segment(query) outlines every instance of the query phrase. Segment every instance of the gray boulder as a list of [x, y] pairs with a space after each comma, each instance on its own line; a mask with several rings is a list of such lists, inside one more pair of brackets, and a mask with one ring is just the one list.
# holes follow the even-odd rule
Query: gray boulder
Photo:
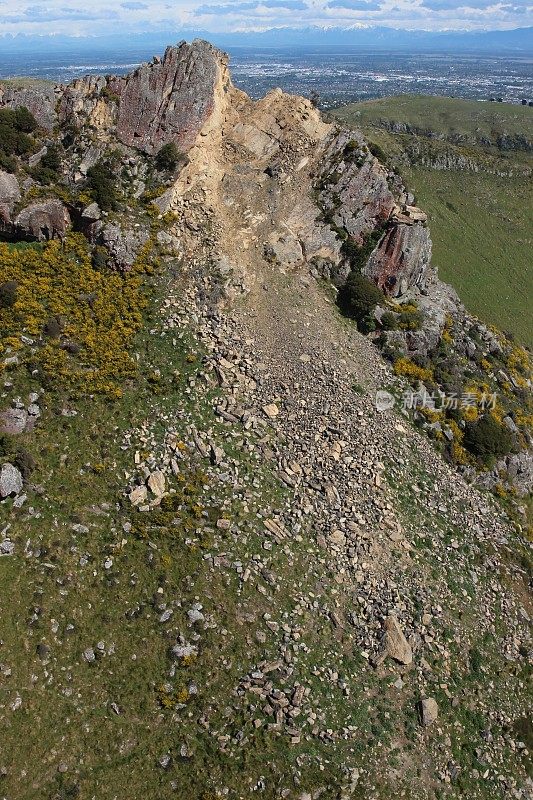
[[98, 238], [98, 243], [107, 248], [116, 266], [121, 269], [127, 270], [131, 268], [139, 252], [149, 238], [149, 232], [144, 228], [124, 228], [112, 223], [108, 223], [102, 230]]
[[20, 189], [17, 178], [13, 175], [4, 171], [0, 170], [0, 220], [9, 223], [14, 204], [19, 201], [21, 196]]
[[0, 498], [4, 498], [17, 495], [22, 491], [23, 485], [23, 480], [22, 475], [18, 469], [13, 465], [9, 463], [4, 463], [0, 468]]
[[58, 199], [51, 199], [43, 202], [31, 204], [20, 212], [14, 222], [16, 230], [22, 238], [28, 238], [39, 241], [45, 241], [57, 238], [61, 239], [65, 237], [70, 224], [70, 215], [65, 206]]

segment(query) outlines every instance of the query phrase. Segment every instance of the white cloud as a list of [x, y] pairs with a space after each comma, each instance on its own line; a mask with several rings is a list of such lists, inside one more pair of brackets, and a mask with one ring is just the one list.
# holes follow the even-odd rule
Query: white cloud
[[330, 25], [348, 26], [357, 23], [378, 24], [404, 28], [451, 29], [509, 28], [533, 24], [533, 0], [412, 0], [174, 0], [119, 0], [115, 2], [103, 0], [29, 0], [12, 0], [8, 3], [0, 1], [0, 33], [27, 33], [89, 35], [112, 33], [163, 31], [173, 32], [183, 28], [199, 28], [215, 31], [258, 29], [279, 26]]

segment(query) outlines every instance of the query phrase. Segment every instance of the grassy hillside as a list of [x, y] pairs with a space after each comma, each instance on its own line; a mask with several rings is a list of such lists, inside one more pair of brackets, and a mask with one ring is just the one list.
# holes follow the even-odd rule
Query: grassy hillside
[[[532, 154], [523, 148], [528, 140], [533, 112], [529, 107], [488, 104], [445, 98], [410, 97], [402, 96], [346, 106], [335, 113], [338, 118], [362, 128], [370, 140], [377, 144], [400, 170], [408, 186], [416, 195], [417, 203], [428, 212], [434, 248], [434, 260], [442, 278], [454, 286], [469, 309], [486, 321], [511, 332], [529, 346], [533, 341], [533, 329], [529, 312], [533, 286], [531, 271], [531, 213], [533, 206], [531, 179], [525, 172], [533, 164]], [[509, 146], [504, 150], [497, 148], [498, 137]], [[461, 138], [466, 143], [454, 144]], [[496, 172], [513, 173], [500, 176]]]
[[450, 140], [463, 138], [476, 141], [486, 145], [490, 142], [497, 142], [498, 137], [523, 137], [531, 142], [531, 127], [533, 119], [533, 110], [529, 107], [493, 102], [484, 103], [456, 98], [408, 95], [401, 95], [396, 97], [384, 98], [349, 105], [336, 111], [336, 115], [349, 122], [358, 121], [364, 126], [382, 127], [387, 123], [398, 123], [420, 131], [427, 131]]

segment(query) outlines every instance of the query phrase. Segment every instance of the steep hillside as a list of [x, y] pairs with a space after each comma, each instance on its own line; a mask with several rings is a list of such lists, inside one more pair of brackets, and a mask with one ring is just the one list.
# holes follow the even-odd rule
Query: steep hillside
[[[413, 414], [394, 401], [411, 389], [399, 366], [422, 370], [415, 358], [442, 345], [460, 368], [477, 376], [474, 354], [490, 360], [486, 381], [505, 357], [516, 440], [526, 444], [527, 422], [518, 414], [518, 387], [528, 388], [526, 353], [468, 316], [456, 297], [431, 271], [431, 242], [423, 211], [414, 207], [400, 179], [373, 156], [361, 135], [326, 124], [308, 101], [275, 91], [256, 104], [232, 86], [225, 56], [202, 41], [174, 48], [125, 79], [90, 78], [55, 90], [37, 129], [11, 94], [0, 114], [12, 132], [31, 126], [12, 172], [2, 172], [0, 323], [2, 371], [0, 462], [0, 663], [1, 789], [7, 798], [236, 798], [415, 800], [528, 798], [530, 786], [529, 666], [531, 603], [527, 591], [530, 563], [527, 541], [497, 499], [472, 482], [492, 479], [489, 465], [464, 464], [463, 474], [442, 455], [486, 421], [504, 431], [501, 403], [489, 413], [475, 400], [435, 442], [413, 424]], [[356, 322], [340, 313], [339, 297], [359, 281], [377, 299]], [[527, 485], [527, 448], [505, 455], [507, 476], [518, 494]], [[380, 354], [378, 338], [402, 352], [392, 363]], [[61, 163], [48, 156], [48, 174], [34, 169], [56, 146]]]
[[530, 253], [532, 244], [530, 219], [533, 202], [530, 176], [533, 165], [532, 108], [495, 103], [482, 103], [448, 98], [401, 96], [345, 106], [334, 113], [337, 118], [361, 128], [400, 171], [409, 188], [416, 194], [417, 202], [427, 211], [434, 245], [434, 260], [442, 277], [454, 286], [469, 309], [484, 319], [514, 334], [524, 343], [531, 346], [533, 338], [529, 309], [533, 288]]

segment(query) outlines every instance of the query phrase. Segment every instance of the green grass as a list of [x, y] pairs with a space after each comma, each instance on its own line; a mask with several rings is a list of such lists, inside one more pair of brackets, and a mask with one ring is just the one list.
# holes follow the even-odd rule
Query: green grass
[[417, 203], [428, 213], [433, 245], [433, 262], [438, 268], [440, 277], [455, 288], [468, 309], [485, 321], [514, 334], [529, 347], [533, 346], [533, 324], [531, 316], [531, 299], [533, 295], [533, 275], [531, 267], [531, 251], [533, 240], [531, 229], [532, 193], [530, 181], [525, 178], [506, 178], [480, 173], [441, 172], [418, 167], [405, 170], [404, 176], [408, 185], [415, 193]]
[[[407, 186], [415, 195], [417, 204], [427, 211], [433, 244], [433, 260], [443, 280], [453, 285], [469, 311], [483, 320], [515, 335], [518, 340], [531, 347], [533, 343], [533, 328], [530, 311], [533, 283], [531, 263], [533, 192], [531, 180], [527, 173], [533, 166], [531, 135], [532, 109], [528, 107], [436, 97], [400, 96], [344, 106], [334, 113], [338, 119], [361, 128], [369, 140], [376, 143], [387, 155], [390, 163], [398, 168]], [[437, 169], [421, 162], [421, 153], [433, 164], [444, 156], [467, 160], [477, 166], [478, 171], [459, 169]], [[409, 132], [395, 133], [390, 130], [393, 122], [409, 126]]]
[[399, 95], [345, 106], [334, 112], [339, 119], [365, 127], [381, 127], [385, 124], [395, 122], [406, 125], [420, 133], [428, 131], [441, 135], [448, 139], [456, 141], [463, 137], [479, 143], [488, 140], [496, 142], [499, 135], [523, 137], [531, 142], [531, 127], [533, 119], [533, 109], [525, 106], [495, 103], [489, 103], [444, 97], [438, 97], [419, 95]]

